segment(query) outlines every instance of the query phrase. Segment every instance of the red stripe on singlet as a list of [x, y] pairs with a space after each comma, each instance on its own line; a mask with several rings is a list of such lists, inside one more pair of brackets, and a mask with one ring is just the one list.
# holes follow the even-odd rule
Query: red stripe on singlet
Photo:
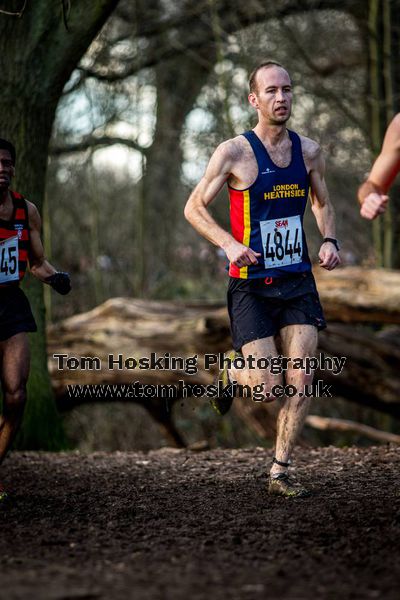
[[[244, 196], [243, 191], [240, 191], [229, 188], [230, 206], [230, 217], [232, 236], [238, 241], [242, 243], [243, 242], [244, 228]], [[231, 263], [229, 269], [229, 275], [233, 277], [240, 277], [240, 268]]]

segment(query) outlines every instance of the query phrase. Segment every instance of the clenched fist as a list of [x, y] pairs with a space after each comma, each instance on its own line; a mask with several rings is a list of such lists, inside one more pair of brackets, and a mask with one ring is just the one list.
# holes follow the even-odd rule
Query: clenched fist
[[384, 213], [387, 207], [389, 196], [377, 193], [378, 192], [372, 192], [366, 196], [362, 204], [360, 211], [361, 216], [367, 219], [372, 220], [376, 218], [379, 215]]

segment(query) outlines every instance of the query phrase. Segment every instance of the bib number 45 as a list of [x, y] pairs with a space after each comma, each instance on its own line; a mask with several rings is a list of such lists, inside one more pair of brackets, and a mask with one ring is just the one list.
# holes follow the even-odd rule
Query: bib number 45
[[10, 281], [14, 281], [19, 279], [18, 264], [18, 237], [16, 236], [0, 242], [0, 283], [6, 283]]

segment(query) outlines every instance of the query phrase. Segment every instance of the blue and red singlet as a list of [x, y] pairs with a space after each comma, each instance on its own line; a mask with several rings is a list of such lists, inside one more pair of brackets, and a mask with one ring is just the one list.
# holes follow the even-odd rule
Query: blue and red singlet
[[242, 133], [249, 142], [254, 152], [258, 167], [258, 175], [254, 183], [246, 190], [237, 190], [229, 186], [231, 228], [233, 237], [238, 241], [260, 253], [257, 264], [240, 268], [230, 263], [229, 276], [237, 278], [248, 279], [285, 276], [312, 270], [303, 227], [303, 219], [309, 192], [309, 177], [303, 158], [300, 138], [296, 133], [288, 130], [292, 145], [292, 155], [290, 164], [284, 168], [278, 167], [271, 159], [264, 145], [253, 130]]

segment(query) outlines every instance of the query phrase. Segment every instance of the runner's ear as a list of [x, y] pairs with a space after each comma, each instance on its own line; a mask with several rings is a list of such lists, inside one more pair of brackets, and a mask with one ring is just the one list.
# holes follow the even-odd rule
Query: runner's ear
[[252, 91], [248, 96], [248, 100], [252, 107], [256, 109], [258, 108], [258, 102], [256, 94], [255, 95]]

